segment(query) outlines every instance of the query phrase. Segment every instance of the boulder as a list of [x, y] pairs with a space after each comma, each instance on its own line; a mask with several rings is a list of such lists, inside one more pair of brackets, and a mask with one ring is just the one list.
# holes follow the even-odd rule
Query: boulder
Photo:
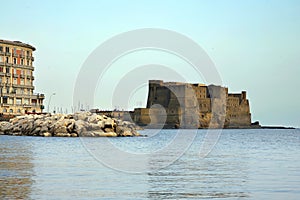
[[48, 132], [44, 132], [43, 135], [45, 137], [51, 137], [52, 135], [52, 134]]
[[8, 122], [0, 122], [0, 134], [11, 135], [41, 136], [48, 137], [54, 136], [61, 137], [105, 137], [128, 136], [140, 136], [136, 131], [139, 127], [132, 123], [119, 120], [102, 115], [93, 114], [89, 112], [82, 112], [78, 113], [65, 115], [63, 114], [58, 114], [50, 115], [52, 114], [38, 115], [26, 115], [20, 116], [13, 118]]

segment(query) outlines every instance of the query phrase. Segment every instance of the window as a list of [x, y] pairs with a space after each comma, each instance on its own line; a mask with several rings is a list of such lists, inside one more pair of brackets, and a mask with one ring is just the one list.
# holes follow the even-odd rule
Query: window
[[3, 67], [0, 67], [0, 72], [3, 72]]
[[10, 109], [9, 112], [12, 113], [13, 113], [13, 109]]
[[27, 56], [31, 56], [30, 55], [29, 51], [26, 51]]
[[16, 100], [16, 104], [21, 105], [22, 103], [22, 99], [21, 98], [17, 98]]
[[25, 60], [21, 59], [21, 65], [23, 65], [23, 61]]
[[9, 98], [9, 104], [14, 104], [14, 99], [13, 98]]
[[3, 110], [3, 113], [6, 113], [7, 111], [7, 109], [5, 107]]
[[21, 110], [19, 109], [16, 111], [19, 113], [21, 113]]
[[9, 47], [4, 48], [6, 49], [6, 52], [9, 52], [10, 51]]
[[29, 66], [29, 60], [27, 60], [27, 66]]
[[3, 62], [3, 58], [4, 57], [0, 56], [0, 62]]
[[0, 52], [3, 52], [3, 48], [4, 47], [0, 46]]
[[13, 60], [14, 65], [15, 64], [17, 64], [17, 59], [15, 57]]
[[24, 104], [28, 105], [29, 103], [29, 99], [24, 99]]
[[8, 67], [6, 67], [6, 73], [10, 73], [10, 68]]
[[6, 63], [9, 63], [9, 57], [6, 57]]

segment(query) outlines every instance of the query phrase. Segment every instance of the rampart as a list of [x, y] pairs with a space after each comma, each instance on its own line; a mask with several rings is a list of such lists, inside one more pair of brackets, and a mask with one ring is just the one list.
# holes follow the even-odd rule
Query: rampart
[[228, 93], [228, 88], [214, 85], [195, 84], [175, 82], [164, 82], [160, 80], [150, 80], [149, 83], [148, 99], [146, 108], [136, 108], [131, 114], [133, 121], [140, 125], [147, 125], [151, 128], [159, 127], [172, 128], [250, 128], [251, 124], [251, 116], [249, 102], [245, 90], [237, 94]]

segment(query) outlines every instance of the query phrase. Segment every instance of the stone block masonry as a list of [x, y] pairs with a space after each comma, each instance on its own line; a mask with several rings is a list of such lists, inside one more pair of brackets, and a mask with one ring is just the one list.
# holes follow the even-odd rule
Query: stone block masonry
[[169, 128], [251, 128], [251, 117], [249, 101], [246, 96], [246, 91], [242, 91], [241, 93], [228, 93], [228, 88], [220, 86], [212, 85], [197, 84], [174, 82], [164, 82], [160, 80], [150, 80], [149, 83], [148, 99], [146, 108], [136, 108], [131, 114], [133, 121], [139, 125], [144, 126], [146, 125], [150, 128], [160, 127]]

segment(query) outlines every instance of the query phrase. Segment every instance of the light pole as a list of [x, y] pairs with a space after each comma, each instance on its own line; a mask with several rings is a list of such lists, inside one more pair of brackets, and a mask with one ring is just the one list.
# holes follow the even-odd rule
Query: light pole
[[49, 98], [49, 99], [47, 110], [48, 114], [49, 112], [49, 108], [51, 100], [51, 97], [55, 95], [56, 95], [56, 93], [52, 93]]

